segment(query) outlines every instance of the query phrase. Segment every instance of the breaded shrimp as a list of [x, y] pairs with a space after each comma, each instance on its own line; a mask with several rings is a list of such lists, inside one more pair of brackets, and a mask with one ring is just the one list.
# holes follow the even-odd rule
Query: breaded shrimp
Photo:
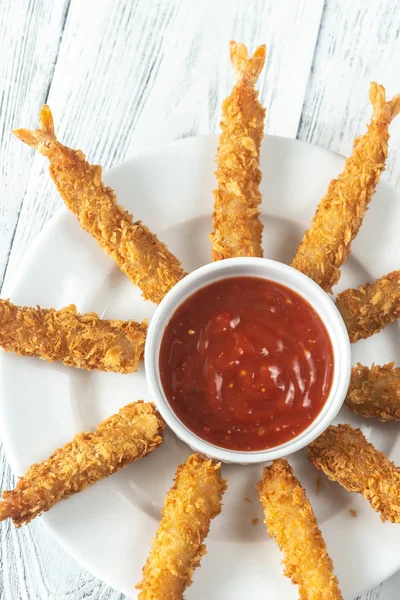
[[393, 362], [382, 366], [374, 365], [370, 367], [363, 366], [359, 363], [352, 370], [352, 375], [349, 389], [345, 401], [347, 406], [355, 413], [367, 418], [376, 418], [381, 421], [386, 421], [391, 420], [400, 421], [400, 368], [395, 366]]
[[140, 600], [181, 600], [185, 589], [191, 584], [194, 569], [199, 566], [201, 558], [207, 551], [203, 542], [209, 532], [210, 522], [221, 512], [221, 500], [226, 487], [226, 482], [220, 475], [220, 465], [197, 454], [192, 454], [184, 464], [178, 467], [174, 485], [166, 496], [160, 525], [154, 539], [151, 551], [143, 570], [143, 579], [137, 586]]
[[350, 250], [351, 243], [361, 227], [365, 213], [385, 165], [388, 152], [389, 126], [392, 120], [400, 111], [400, 95], [394, 96], [392, 100], [387, 102], [384, 87], [371, 82], [370, 91], [370, 99], [373, 109], [373, 115], [366, 133], [355, 140], [352, 155], [347, 160], [343, 171], [337, 179], [331, 181], [327, 194], [320, 202], [310, 228], [305, 234], [297, 250], [292, 266], [307, 275], [322, 287], [326, 292], [331, 293], [333, 285], [337, 283], [340, 277], [339, 269], [346, 260]]
[[0, 522], [11, 517], [16, 527], [26, 524], [64, 499], [105, 478], [136, 460], [147, 455], [161, 444], [164, 424], [153, 404], [139, 401], [125, 406], [116, 414], [103, 421], [93, 433], [79, 433], [68, 443], [54, 452], [48, 459], [31, 466], [17, 484], [14, 490], [3, 492], [0, 504]]
[[384, 453], [377, 450], [364, 436], [360, 429], [355, 429], [349, 425], [329, 426], [324, 433], [308, 446], [308, 455], [311, 462], [328, 476], [331, 480], [336, 481], [349, 491], [360, 493], [369, 501], [373, 509], [381, 514], [381, 520], [400, 523], [400, 472]]
[[136, 371], [143, 356], [147, 327], [146, 321], [141, 324], [134, 321], [104, 320], [99, 318], [96, 313], [78, 314], [75, 305], [70, 305], [60, 310], [22, 307], [14, 305], [8, 300], [0, 300], [0, 345], [4, 350], [26, 356], [38, 357], [48, 361], [62, 361], [65, 365], [90, 370], [96, 369], [124, 373]]
[[388, 274], [373, 283], [368, 283], [355, 289], [348, 289], [337, 295], [336, 304], [344, 320], [351, 342], [354, 343], [361, 339], [367, 338], [378, 332], [392, 322], [396, 321], [400, 316], [400, 270]]
[[113, 191], [102, 183], [102, 167], [88, 163], [80, 150], [73, 150], [61, 144], [55, 136], [53, 118], [49, 107], [44, 104], [39, 115], [40, 127], [34, 131], [19, 129], [13, 132], [18, 138], [48, 157], [50, 163], [49, 172], [66, 206], [77, 216], [82, 228], [90, 233], [135, 285], [139, 286], [145, 299], [158, 303], [165, 295], [185, 274], [179, 261], [157, 237], [139, 221], [134, 222], [132, 215], [118, 204]]
[[209, 234], [212, 242], [212, 256], [214, 261], [226, 258], [249, 256], [262, 257], [262, 225], [259, 218], [259, 208], [261, 201], [259, 186], [261, 179], [261, 173], [259, 169], [260, 147], [263, 136], [265, 110], [258, 100], [258, 92], [253, 88], [264, 65], [266, 50], [264, 45], [258, 47], [250, 59], [245, 45], [230, 41], [231, 60], [237, 81], [230, 96], [223, 101], [222, 108], [221, 132], [217, 156], [217, 169], [216, 173], [218, 188], [214, 193], [213, 233]]
[[257, 486], [260, 501], [264, 509], [265, 519], [269, 535], [274, 538], [284, 555], [285, 575], [291, 579], [293, 583], [299, 585], [299, 595], [302, 600], [342, 600], [342, 596], [338, 586], [338, 582], [333, 570], [333, 563], [327, 552], [326, 546], [310, 503], [302, 486], [294, 475], [293, 470], [286, 460], [280, 459], [275, 461], [269, 466], [265, 467], [262, 479]]

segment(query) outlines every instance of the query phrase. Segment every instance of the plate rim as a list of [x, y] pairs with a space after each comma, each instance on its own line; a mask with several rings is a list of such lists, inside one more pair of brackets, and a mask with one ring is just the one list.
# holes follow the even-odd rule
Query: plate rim
[[[75, 218], [65, 206], [61, 206], [45, 224], [32, 242], [25, 250], [21, 261], [13, 278], [7, 287], [7, 292], [11, 298], [19, 286], [27, 268], [34, 262], [33, 258], [38, 248], [43, 244], [54, 227], [63, 223], [63, 219]], [[117, 174], [119, 170], [123, 170], [139, 161], [180, 146], [189, 145], [205, 139], [218, 139], [218, 134], [206, 134], [177, 140], [148, 149], [144, 152], [127, 158], [102, 174], [106, 184], [108, 177]], [[54, 527], [46, 521], [46, 515], [40, 521], [65, 551], [91, 573], [115, 589], [114, 584], [108, 581], [82, 555], [77, 559], [77, 552], [63, 539], [58, 536]], [[347, 158], [340, 154], [303, 140], [293, 139], [288, 137], [271, 135], [264, 135], [263, 144], [272, 138], [307, 148], [312, 148], [327, 155], [339, 157], [344, 160]], [[7, 442], [5, 419], [0, 418], [0, 434], [6, 459], [9, 464], [14, 475], [16, 475], [15, 463], [12, 452]], [[379, 184], [380, 188], [386, 188], [399, 195], [399, 190], [382, 178]], [[400, 557], [398, 568], [390, 570], [390, 574], [375, 584], [378, 585], [400, 570]], [[3, 358], [6, 354], [3, 350], [0, 354], [0, 365], [3, 365]], [[2, 409], [3, 401], [0, 396], [0, 415], [2, 415]], [[369, 587], [363, 591], [370, 591]], [[156, 233], [162, 233], [162, 229]]]

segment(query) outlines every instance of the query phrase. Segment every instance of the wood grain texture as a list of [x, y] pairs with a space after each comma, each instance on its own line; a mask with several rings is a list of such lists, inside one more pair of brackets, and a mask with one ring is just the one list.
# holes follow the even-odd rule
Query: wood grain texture
[[[48, 82], [49, 88], [48, 101], [53, 110], [57, 133], [60, 139], [73, 147], [84, 149], [91, 161], [100, 163], [106, 168], [123, 160], [130, 140], [130, 135], [141, 112], [161, 60], [160, 45], [176, 9], [174, 2], [156, 1], [151, 4], [151, 11], [147, 0], [140, 0], [130, 3], [123, 1], [105, 0], [101, 2], [72, 0], [70, 5], [53, 78]], [[48, 175], [46, 160], [35, 154], [31, 167], [27, 188], [14, 239], [2, 294], [8, 295], [7, 288], [24, 253], [45, 223], [62, 204], [53, 184]], [[37, 114], [19, 125], [31, 127], [37, 123]], [[30, 151], [26, 146], [23, 151], [29, 155]]]
[[[227, 95], [233, 82], [228, 53], [228, 41], [232, 38], [243, 40], [253, 47], [269, 39], [267, 65], [260, 82], [261, 96], [268, 108], [266, 131], [295, 138], [299, 122], [323, 5], [323, 0], [297, 0], [289, 5], [278, 0], [267, 3], [263, 0], [253, 0], [251, 12], [243, 0], [234, 0], [228, 4], [211, 0], [195, 3], [190, 0], [137, 0], [129, 5], [123, 0], [85, 1], [71, 0], [57, 62], [49, 90], [48, 101], [53, 111], [59, 138], [67, 144], [83, 149], [91, 161], [98, 162], [107, 168], [122, 161], [127, 154], [140, 153], [161, 143], [216, 130], [219, 124], [221, 99]], [[15, 234], [2, 295], [9, 295], [10, 285], [23, 255], [45, 223], [62, 204], [46, 172], [46, 162], [41, 156], [34, 156], [24, 201]], [[36, 115], [29, 123], [19, 123], [30, 127], [38, 121]]]
[[[365, 125], [370, 119], [372, 112], [368, 97], [369, 91], [369, 83], [374, 80], [386, 87], [388, 98], [400, 92], [400, 72], [398, 60], [400, 53], [400, 16], [398, 4], [387, 0], [345, 2], [341, 0], [329, 0], [325, 5], [317, 47], [298, 134], [299, 138], [347, 156], [351, 153], [353, 139], [365, 130]], [[400, 117], [396, 117], [390, 128], [391, 139], [389, 145], [388, 167], [384, 177], [397, 187], [400, 187]]]
[[252, 0], [250, 12], [248, 4], [240, 0], [233, 0], [229, 3], [206, 0], [196, 4], [187, 0], [180, 3], [174, 18], [173, 35], [168, 35], [164, 42], [162, 63], [156, 76], [144, 109], [133, 132], [128, 154], [134, 154], [175, 139], [218, 131], [219, 127], [221, 101], [229, 94], [234, 80], [228, 52], [229, 39], [234, 39], [247, 43], [251, 51], [261, 43], [267, 43], [267, 54], [266, 65], [259, 79], [260, 97], [267, 108], [266, 132], [295, 138], [299, 123], [323, 6], [323, 1], [311, 0], [283, 3], [278, 0], [267, 2], [263, 0]]
[[1, 150], [0, 173], [0, 290], [3, 281], [24, 197], [33, 156], [32, 152], [27, 152], [12, 138], [11, 131], [19, 122], [35, 120], [38, 109], [46, 100], [49, 83], [52, 77], [68, 6], [70, 0], [61, 0], [57, 3], [45, 2], [41, 0], [16, 0], [12, 2], [2, 2], [0, 8], [0, 38], [1, 50], [0, 73], [0, 134]]
[[[400, 91], [400, 75], [395, 58], [399, 55], [399, 13], [393, 0], [377, 0], [368, 4], [361, 0], [294, 0], [285, 3], [280, 0], [205, 0], [196, 3], [191, 0], [74, 0], [18, 0], [0, 3], [1, 90], [0, 237], [0, 285], [4, 278], [3, 296], [9, 294], [19, 263], [42, 228], [61, 203], [47, 173], [46, 162], [8, 134], [14, 126], [34, 126], [40, 106], [47, 98], [53, 110], [60, 139], [85, 151], [89, 158], [107, 168], [120, 162], [126, 157], [172, 140], [218, 130], [220, 103], [234, 81], [228, 60], [227, 43], [232, 37], [245, 42], [252, 48], [266, 40], [268, 48], [267, 66], [260, 82], [261, 97], [268, 109], [266, 132], [300, 138], [348, 155], [353, 139], [369, 117], [368, 84], [373, 77], [387, 86], [389, 95]], [[18, 531], [7, 523], [1, 523], [0, 600], [124, 600], [124, 596], [106, 586], [70, 558], [38, 521]], [[360, 600], [398, 600], [400, 585], [400, 574], [364, 596]], [[400, 134], [400, 124], [394, 125], [388, 176], [399, 186], [399, 153], [395, 150]], [[12, 488], [14, 480], [0, 446], [0, 489]]]

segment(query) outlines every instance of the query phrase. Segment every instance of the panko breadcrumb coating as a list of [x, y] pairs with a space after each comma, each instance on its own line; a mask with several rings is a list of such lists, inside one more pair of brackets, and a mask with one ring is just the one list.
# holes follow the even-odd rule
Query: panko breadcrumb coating
[[139, 286], [142, 291], [144, 298], [159, 303], [168, 291], [185, 275], [180, 262], [157, 237], [139, 221], [134, 222], [132, 215], [117, 203], [114, 192], [102, 183], [102, 167], [89, 164], [80, 150], [73, 150], [61, 144], [55, 136], [53, 118], [49, 107], [44, 104], [39, 115], [40, 127], [34, 131], [19, 129], [13, 132], [19, 139], [31, 146], [47, 157], [50, 163], [49, 172], [65, 204], [78, 217], [81, 227], [90, 233], [135, 285]]
[[262, 257], [262, 225], [259, 218], [261, 198], [259, 187], [261, 176], [259, 168], [261, 142], [263, 137], [265, 110], [258, 100], [258, 92], [253, 88], [264, 65], [266, 52], [265, 45], [260, 46], [250, 59], [245, 45], [230, 41], [231, 60], [237, 81], [230, 96], [223, 101], [222, 108], [221, 132], [217, 156], [217, 169], [216, 173], [218, 188], [214, 193], [213, 232], [210, 236], [212, 243], [212, 256], [214, 261], [226, 258], [249, 256]]
[[141, 324], [134, 321], [106, 320], [100, 319], [96, 313], [78, 314], [75, 305], [70, 305], [60, 310], [22, 307], [14, 305], [8, 300], [0, 300], [0, 345], [4, 350], [27, 356], [37, 357], [49, 361], [62, 361], [65, 365], [90, 370], [96, 369], [124, 373], [136, 371], [143, 357], [147, 328], [146, 321]]
[[105, 478], [136, 460], [147, 455], [161, 444], [164, 424], [153, 404], [139, 401], [124, 407], [116, 414], [103, 421], [93, 433], [79, 433], [68, 443], [54, 452], [48, 459], [31, 466], [19, 480], [14, 490], [3, 492], [0, 504], [0, 522], [11, 517], [16, 527], [26, 524], [62, 500]]
[[226, 481], [221, 477], [220, 465], [197, 454], [192, 454], [184, 464], [178, 467], [174, 485], [166, 496], [160, 524], [153, 542], [151, 551], [143, 570], [143, 579], [138, 585], [140, 600], [181, 600], [185, 589], [191, 584], [194, 569], [199, 566], [201, 558], [207, 551], [203, 542], [209, 531], [211, 520], [220, 513], [222, 497], [226, 488]]
[[310, 503], [302, 486], [294, 475], [293, 470], [286, 460], [280, 459], [275, 461], [269, 466], [265, 467], [262, 479], [257, 486], [260, 501], [264, 509], [265, 519], [269, 535], [274, 538], [284, 555], [283, 563], [285, 567], [285, 575], [291, 579], [293, 583], [299, 585], [299, 595], [302, 600], [338, 600], [342, 598], [337, 579], [333, 571], [333, 563], [327, 552], [326, 546]]
[[355, 413], [367, 418], [376, 418], [381, 421], [386, 421], [391, 420], [400, 421], [400, 368], [395, 366], [393, 362], [382, 366], [376, 365], [369, 367], [364, 366], [359, 363], [352, 370], [352, 375], [349, 389], [345, 401], [347, 406]]
[[337, 283], [340, 277], [339, 269], [346, 260], [350, 250], [351, 243], [361, 227], [365, 213], [385, 165], [388, 152], [389, 126], [392, 120], [400, 111], [400, 94], [386, 103], [385, 87], [371, 82], [370, 91], [370, 99], [373, 109], [373, 115], [366, 133], [355, 140], [352, 155], [347, 160], [343, 171], [338, 178], [331, 182], [326, 195], [319, 204], [310, 228], [305, 235], [297, 250], [292, 266], [307, 275], [322, 287], [326, 292], [331, 293], [333, 285]]
[[367, 338], [378, 332], [392, 322], [396, 321], [400, 316], [400, 269], [386, 275], [373, 283], [368, 283], [355, 289], [348, 289], [337, 295], [336, 304], [344, 320], [351, 342], [354, 343], [361, 339]]
[[400, 472], [384, 453], [379, 451], [366, 439], [361, 430], [344, 424], [336, 426], [331, 426], [320, 436], [308, 446], [308, 455], [311, 462], [332, 480], [337, 482], [349, 491], [361, 493], [365, 499], [369, 501], [373, 509], [381, 514], [381, 520], [400, 523]]

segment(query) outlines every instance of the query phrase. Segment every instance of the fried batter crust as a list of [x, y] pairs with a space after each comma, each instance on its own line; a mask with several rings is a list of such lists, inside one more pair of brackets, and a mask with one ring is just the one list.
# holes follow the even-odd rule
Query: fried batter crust
[[293, 470], [285, 459], [274, 460], [272, 465], [265, 467], [262, 480], [258, 483], [257, 487], [259, 498], [264, 510], [265, 520], [269, 535], [275, 538], [284, 556], [285, 575], [291, 579], [293, 583], [299, 585], [299, 595], [301, 600], [337, 600], [342, 598], [337, 579], [333, 571], [333, 563], [327, 552], [326, 546], [310, 503], [302, 486], [294, 475]]
[[19, 139], [31, 146], [47, 157], [50, 163], [49, 172], [65, 204], [78, 218], [81, 226], [95, 238], [104, 251], [108, 253], [130, 280], [142, 290], [144, 298], [159, 303], [168, 291], [185, 275], [180, 262], [157, 237], [139, 221], [134, 222], [132, 215], [117, 203], [114, 191], [102, 183], [102, 167], [88, 163], [80, 150], [73, 150], [61, 144], [55, 136], [53, 118], [49, 107], [44, 104], [39, 115], [40, 127], [34, 131], [19, 129], [13, 132]]
[[221, 132], [217, 156], [217, 169], [216, 173], [218, 188], [214, 193], [213, 233], [209, 234], [212, 242], [212, 257], [214, 261], [226, 258], [245, 256], [263, 257], [263, 253], [261, 244], [263, 227], [259, 218], [261, 198], [259, 187], [261, 176], [259, 168], [261, 142], [263, 137], [265, 110], [258, 100], [258, 92], [253, 88], [264, 65], [266, 50], [264, 45], [258, 47], [253, 56], [249, 59], [246, 46], [232, 41], [230, 45], [231, 60], [237, 81], [230, 96], [223, 101], [222, 108]]
[[320, 436], [308, 446], [308, 454], [310, 461], [327, 475], [330, 479], [339, 483], [347, 490], [360, 493], [368, 500], [375, 511], [380, 513], [382, 521], [400, 523], [400, 499], [399, 495], [400, 483], [400, 473], [394, 464], [390, 462], [384, 453], [377, 450], [365, 437], [360, 429], [355, 429], [349, 425], [331, 426]]
[[348, 289], [339, 294], [336, 300], [336, 305], [344, 320], [351, 342], [354, 343], [361, 339], [367, 338], [376, 333], [400, 317], [400, 270], [388, 274], [373, 283], [368, 283], [355, 289]]
[[178, 467], [174, 485], [166, 496], [160, 524], [153, 542], [149, 557], [143, 569], [143, 579], [138, 585], [140, 600], [181, 600], [185, 589], [191, 584], [194, 569], [199, 566], [201, 558], [207, 551], [203, 542], [209, 532], [210, 522], [221, 512], [221, 500], [226, 487], [226, 481], [221, 477], [220, 465], [197, 454], [192, 454], [184, 464]]
[[359, 363], [352, 370], [352, 375], [349, 389], [345, 401], [347, 406], [355, 413], [367, 418], [376, 418], [381, 421], [386, 421], [391, 420], [400, 421], [400, 368], [395, 366], [393, 362], [382, 366], [376, 365], [369, 367], [364, 366]]
[[16, 527], [29, 523], [32, 519], [53, 507], [58, 502], [105, 478], [136, 460], [147, 455], [161, 444], [164, 423], [152, 403], [137, 401], [124, 407], [116, 414], [103, 421], [93, 433], [79, 433], [68, 443], [54, 452], [48, 459], [31, 466], [19, 480], [14, 490], [3, 492], [0, 504], [0, 521], [11, 517]]
[[386, 162], [389, 136], [388, 130], [390, 122], [400, 112], [400, 94], [386, 103], [385, 87], [371, 82], [370, 91], [370, 99], [373, 109], [373, 115], [366, 133], [355, 140], [352, 155], [347, 160], [343, 171], [339, 177], [331, 182], [326, 195], [319, 204], [310, 228], [305, 234], [297, 250], [292, 266], [307, 275], [322, 287], [326, 292], [331, 293], [333, 285], [337, 283], [340, 277], [339, 268], [347, 259], [352, 241], [359, 231], [366, 211]]
[[49, 361], [62, 361], [65, 365], [90, 370], [96, 369], [124, 373], [136, 371], [143, 356], [147, 327], [146, 321], [141, 324], [134, 321], [106, 320], [100, 319], [96, 313], [78, 314], [75, 305], [70, 305], [60, 310], [22, 307], [14, 305], [8, 300], [0, 300], [0, 346], [4, 349], [21, 355], [36, 357]]

